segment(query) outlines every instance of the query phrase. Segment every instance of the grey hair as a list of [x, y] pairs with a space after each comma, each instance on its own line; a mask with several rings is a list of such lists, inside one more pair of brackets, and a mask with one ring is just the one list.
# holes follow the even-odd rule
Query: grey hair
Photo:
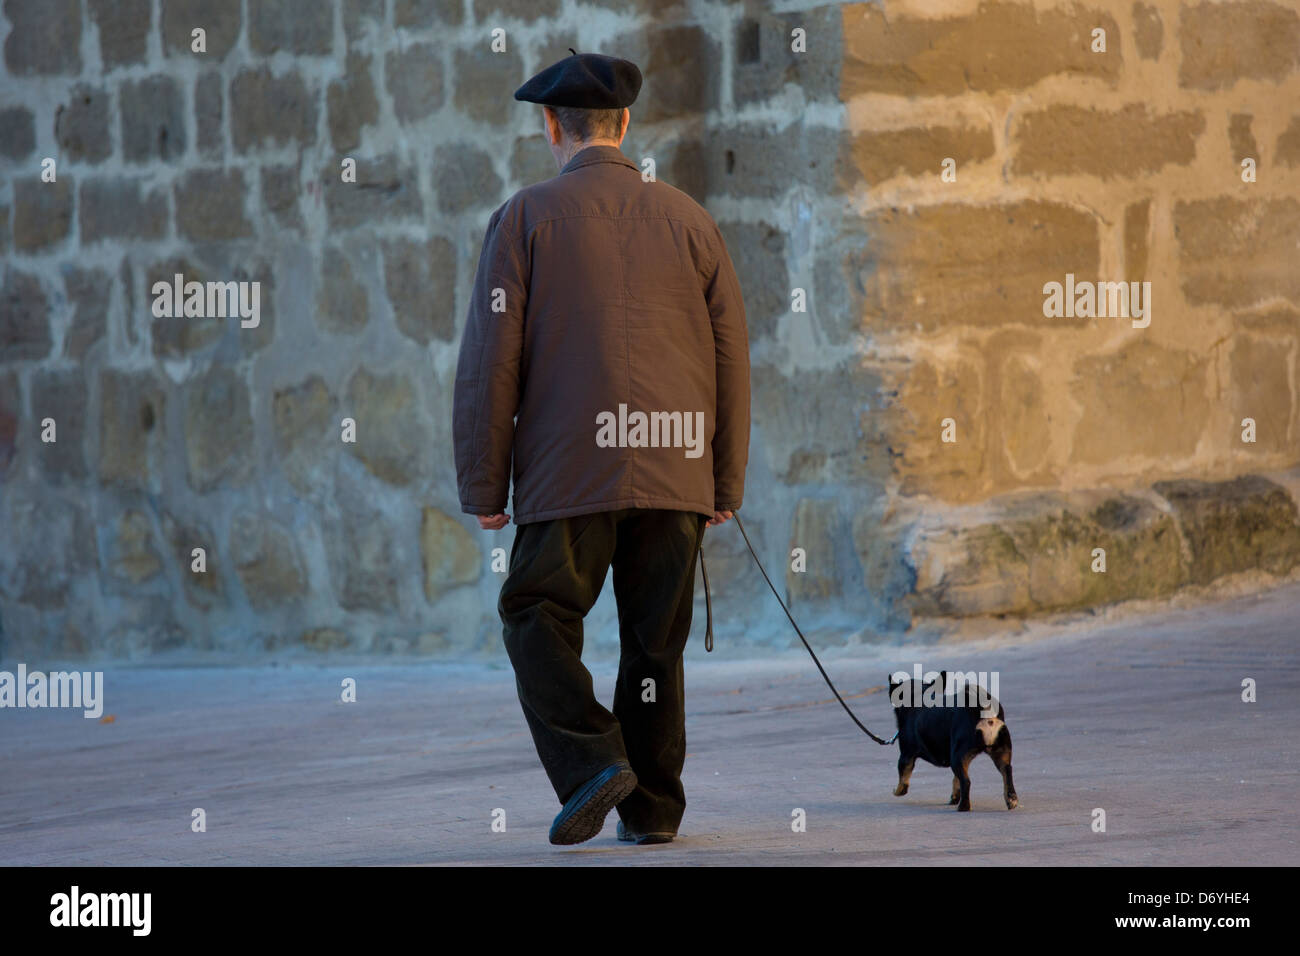
[[583, 142], [598, 138], [614, 139], [618, 137], [623, 112], [623, 108], [607, 109], [593, 109], [562, 107], [551, 107], [561, 127], [570, 138]]

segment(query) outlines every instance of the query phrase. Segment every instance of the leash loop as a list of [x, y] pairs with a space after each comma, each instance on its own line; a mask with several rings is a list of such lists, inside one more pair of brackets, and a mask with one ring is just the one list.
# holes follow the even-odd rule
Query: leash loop
[[713, 652], [713, 619], [711, 607], [711, 598], [707, 571], [704, 560], [702, 544], [698, 552], [705, 593], [706, 605], [706, 625], [705, 646], [706, 652]]

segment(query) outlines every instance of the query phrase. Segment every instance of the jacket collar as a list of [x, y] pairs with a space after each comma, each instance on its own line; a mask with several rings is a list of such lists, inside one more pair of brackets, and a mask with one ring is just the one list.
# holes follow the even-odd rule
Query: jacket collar
[[581, 167], [597, 163], [617, 163], [636, 170], [637, 166], [623, 154], [618, 147], [606, 145], [592, 145], [584, 148], [574, 155], [560, 171], [560, 175]]

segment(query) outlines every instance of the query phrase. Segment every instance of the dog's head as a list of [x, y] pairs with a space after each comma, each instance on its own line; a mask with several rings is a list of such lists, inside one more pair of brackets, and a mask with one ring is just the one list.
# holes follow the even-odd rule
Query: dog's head
[[897, 711], [924, 706], [924, 701], [928, 698], [932, 703], [941, 702], [947, 683], [947, 671], [939, 671], [936, 679], [928, 683], [907, 678], [906, 672], [891, 673], [888, 678], [891, 704]]

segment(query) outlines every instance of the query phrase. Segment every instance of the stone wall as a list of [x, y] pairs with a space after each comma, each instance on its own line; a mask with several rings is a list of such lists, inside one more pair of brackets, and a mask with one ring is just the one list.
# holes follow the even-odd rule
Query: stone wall
[[[747, 297], [754, 368], [754, 428], [745, 525], [773, 573], [800, 547], [807, 569], [786, 571], [786, 589], [807, 629], [903, 632], [920, 617], [1025, 614], [1164, 595], [1242, 571], [1287, 575], [1300, 561], [1295, 499], [1300, 439], [1300, 17], [1295, 4], [1265, 2], [781, 4], [620, 0], [2, 0], [0, 15], [0, 657], [145, 656], [174, 647], [232, 657], [289, 650], [500, 655], [493, 548], [509, 549], [510, 531], [486, 535], [457, 507], [448, 429], [459, 334], [487, 215], [518, 187], [555, 174], [536, 107], [510, 98], [520, 81], [575, 48], [627, 55], [646, 75], [623, 151], [706, 204], [724, 230]], [[720, 643], [787, 640], [736, 528], [706, 537]], [[179, 272], [188, 280], [260, 282], [260, 320], [155, 317], [152, 287]], [[1150, 281], [1151, 321], [1044, 315], [1043, 285], [1069, 274], [1086, 281]], [[606, 593], [589, 621], [593, 646], [617, 646], [612, 600]], [[1255, 442], [1242, 442], [1242, 419], [1256, 422]]]
[[[903, 572], [892, 610], [927, 615], [1020, 614], [1094, 606], [1133, 597], [1159, 597], [1242, 570], [1287, 575], [1300, 561], [1294, 470], [1300, 455], [1300, 3], [1151, 1], [1097, 3], [923, 2], [844, 6], [841, 94], [846, 113], [841, 183], [845, 212], [817, 254], [817, 291], [836, 306], [816, 313], [823, 340], [863, 356], [853, 372], [877, 387], [861, 405], [860, 457], [892, 461], [881, 502], [853, 518], [853, 538], [870, 584], [882, 554]], [[1046, 313], [1044, 287], [1069, 275], [1090, 282], [1149, 282], [1149, 314], [1140, 320]], [[955, 161], [955, 176], [940, 176], [941, 156]], [[1105, 573], [1093, 567], [1096, 548], [1105, 549]]]

